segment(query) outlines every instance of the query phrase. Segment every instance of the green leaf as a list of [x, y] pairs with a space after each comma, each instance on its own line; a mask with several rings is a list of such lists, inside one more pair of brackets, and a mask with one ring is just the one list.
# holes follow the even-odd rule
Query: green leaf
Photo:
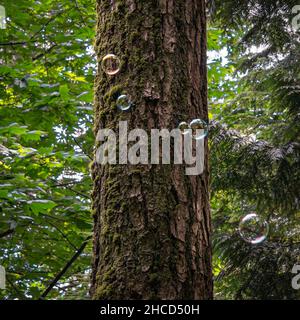
[[1, 189], [0, 192], [0, 198], [4, 198], [8, 199], [9, 197], [8, 196], [8, 192], [10, 191], [3, 189]]
[[63, 100], [68, 100], [69, 96], [69, 89], [67, 85], [65, 83], [63, 86], [62, 84], [59, 88], [59, 91], [60, 95]]
[[34, 201], [29, 201], [28, 204], [30, 208], [34, 214], [45, 213], [49, 212], [52, 209], [57, 205], [56, 203], [50, 200], [32, 200]]
[[42, 135], [46, 135], [46, 133], [42, 131], [36, 130], [32, 131], [30, 131], [25, 133], [25, 134], [22, 135], [22, 137], [26, 142], [31, 141], [39, 141]]

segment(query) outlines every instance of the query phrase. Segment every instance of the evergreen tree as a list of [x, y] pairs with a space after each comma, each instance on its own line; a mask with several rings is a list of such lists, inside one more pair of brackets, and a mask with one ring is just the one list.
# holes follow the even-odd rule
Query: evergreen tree
[[[299, 201], [300, 179], [299, 108], [300, 104], [299, 87], [299, 31], [292, 29], [293, 9], [296, 1], [217, 1], [214, 19], [214, 23], [224, 30], [230, 57], [230, 64], [234, 65], [237, 88], [234, 90], [235, 94], [218, 105], [222, 110], [215, 125], [215, 134], [212, 141], [213, 207], [215, 234], [215, 264], [218, 274], [215, 282], [219, 296], [242, 299], [250, 298], [263, 299], [296, 299], [300, 295], [291, 286], [293, 264], [299, 263]], [[248, 245], [241, 240], [237, 232], [239, 219], [251, 211], [255, 211], [270, 223], [270, 231], [267, 241], [260, 245]]]

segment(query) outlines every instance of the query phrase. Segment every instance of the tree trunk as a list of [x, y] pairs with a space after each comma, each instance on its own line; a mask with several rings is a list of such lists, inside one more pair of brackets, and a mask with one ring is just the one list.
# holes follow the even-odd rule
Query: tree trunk
[[[186, 176], [184, 166], [176, 165], [100, 165], [94, 162], [92, 166], [94, 184], [93, 197], [94, 235], [94, 251], [91, 292], [94, 299], [212, 299], [212, 278], [210, 234], [211, 228], [208, 187], [208, 148], [205, 140], [205, 165], [203, 174], [196, 176]], [[99, 63], [106, 54], [113, 53], [119, 57], [122, 62], [121, 72], [113, 77], [106, 75], [99, 64], [95, 85], [95, 134], [101, 128], [117, 129], [119, 120], [128, 121], [128, 129], [141, 128], [149, 132], [153, 128], [170, 130], [177, 127], [179, 122], [196, 118], [208, 119], [207, 102], [206, 32], [205, 0], [97, 0], [98, 21], [95, 47]], [[132, 98], [134, 105], [130, 112], [122, 112], [117, 110], [115, 99], [121, 92], [127, 92]]]

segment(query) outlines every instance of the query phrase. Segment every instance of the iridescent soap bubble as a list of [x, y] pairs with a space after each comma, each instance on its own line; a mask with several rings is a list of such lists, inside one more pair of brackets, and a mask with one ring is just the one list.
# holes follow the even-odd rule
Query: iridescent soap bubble
[[197, 140], [199, 140], [205, 138], [208, 134], [208, 125], [204, 120], [200, 119], [195, 119], [191, 121], [190, 125], [189, 125], [192, 130], [193, 138]]
[[260, 217], [254, 212], [252, 212], [244, 217], [241, 221], [239, 225], [239, 232], [241, 237], [247, 242], [253, 244], [258, 244], [262, 242], [267, 238], [269, 231], [269, 226], [267, 222]]
[[185, 135], [185, 134], [189, 133], [190, 129], [191, 129], [188, 123], [186, 122], [182, 122], [178, 125], [178, 129], [182, 132], [181, 133]]
[[120, 60], [116, 55], [112, 54], [107, 54], [102, 60], [102, 68], [105, 73], [111, 76], [116, 75], [120, 70], [120, 64], [121, 64]]
[[117, 107], [122, 111], [127, 111], [131, 108], [132, 104], [132, 103], [129, 97], [125, 94], [121, 95], [120, 95], [117, 100]]

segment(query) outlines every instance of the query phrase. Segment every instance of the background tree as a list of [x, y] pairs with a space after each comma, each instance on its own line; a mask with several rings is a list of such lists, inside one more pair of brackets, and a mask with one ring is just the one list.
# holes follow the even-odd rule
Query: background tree
[[[93, 167], [94, 190], [93, 195], [93, 213], [95, 222], [94, 241], [94, 259], [92, 281], [92, 294], [94, 299], [212, 299], [212, 282], [210, 234], [211, 230], [208, 190], [207, 144], [205, 150], [206, 157], [204, 174], [197, 176], [186, 176], [184, 166], [166, 165], [113, 165], [99, 166], [95, 163]], [[101, 128], [112, 128], [117, 131], [118, 121], [125, 120], [129, 122], [129, 130], [135, 128], [151, 129], [176, 128], [180, 122], [197, 118], [207, 119], [206, 28], [205, 1], [130, 1], [114, 2], [101, 0], [97, 2], [98, 23], [95, 47], [99, 61], [108, 53], [115, 53], [123, 63], [121, 73], [114, 78], [108, 77], [100, 67], [96, 78], [95, 133]], [[134, 107], [130, 113], [118, 112], [115, 101], [122, 92], [126, 92], [134, 102]]]
[[93, 138], [92, 131], [92, 88], [95, 64], [91, 49], [94, 33], [94, 8], [90, 1], [3, 1], [8, 19], [6, 30], [0, 30], [0, 262], [7, 270], [7, 290], [0, 290], [0, 296], [7, 299], [39, 299], [51, 283], [56, 286], [47, 294], [46, 298], [87, 298], [88, 294], [91, 244], [87, 243], [87, 249], [55, 284], [53, 281], [69, 262], [90, 234], [92, 229], [89, 193], [91, 186], [88, 164], [92, 155]]
[[[214, 251], [216, 274], [216, 286], [217, 296], [240, 299], [254, 298], [259, 299], [298, 299], [300, 294], [291, 287], [291, 272], [293, 265], [299, 262], [299, 176], [300, 172], [299, 151], [299, 108], [300, 104], [299, 89], [299, 31], [291, 27], [294, 14], [292, 10], [297, 1], [216, 1], [215, 23], [225, 31], [221, 36], [223, 42], [227, 40], [228, 58], [227, 70], [235, 71], [235, 74], [226, 72], [226, 76], [234, 85], [229, 89], [224, 87], [223, 101], [215, 100], [211, 111], [218, 122], [212, 142], [212, 158], [213, 178], [212, 182], [213, 198], [212, 203], [215, 230]], [[267, 241], [258, 246], [248, 245], [242, 241], [236, 231], [241, 217], [254, 209], [270, 223], [270, 233]]]

